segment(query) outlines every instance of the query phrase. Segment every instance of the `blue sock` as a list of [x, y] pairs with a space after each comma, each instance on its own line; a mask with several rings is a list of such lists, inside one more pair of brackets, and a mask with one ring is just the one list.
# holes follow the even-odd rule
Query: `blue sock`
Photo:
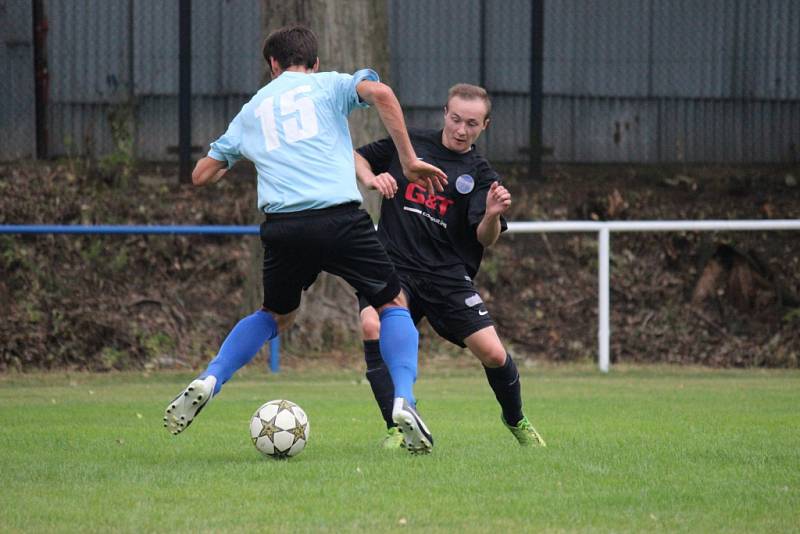
[[414, 405], [413, 386], [417, 377], [418, 349], [418, 333], [407, 308], [393, 307], [382, 310], [380, 314], [381, 326], [379, 343], [381, 353], [392, 379], [395, 397], [402, 397]]
[[222, 385], [228, 381], [236, 371], [252, 360], [266, 341], [276, 337], [278, 333], [278, 327], [270, 313], [260, 310], [240, 320], [224, 341], [217, 355], [209, 364], [205, 372], [201, 373], [200, 378], [204, 378], [210, 375], [215, 376], [217, 380], [214, 392], [215, 396], [220, 390]]

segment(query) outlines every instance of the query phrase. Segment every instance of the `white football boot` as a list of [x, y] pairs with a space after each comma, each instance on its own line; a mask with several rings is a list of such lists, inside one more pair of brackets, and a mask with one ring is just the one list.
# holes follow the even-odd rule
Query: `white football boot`
[[430, 452], [433, 446], [433, 439], [430, 432], [416, 411], [407, 400], [401, 397], [395, 397], [392, 414], [392, 419], [398, 426], [403, 435], [406, 449], [413, 454], [426, 454]]
[[197, 415], [207, 404], [213, 396], [214, 390], [216, 383], [216, 377], [209, 376], [203, 379], [197, 379], [193, 381], [167, 406], [163, 420], [165, 426], [171, 434], [176, 435], [186, 429], [192, 422]]

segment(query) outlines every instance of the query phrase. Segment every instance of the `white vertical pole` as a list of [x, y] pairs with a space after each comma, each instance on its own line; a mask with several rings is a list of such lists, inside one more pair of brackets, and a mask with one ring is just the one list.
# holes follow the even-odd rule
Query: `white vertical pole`
[[599, 232], [598, 253], [599, 260], [598, 277], [599, 296], [598, 351], [598, 366], [600, 371], [606, 373], [609, 371], [610, 361], [610, 296], [609, 292], [610, 250], [610, 230], [606, 227], [602, 227]]

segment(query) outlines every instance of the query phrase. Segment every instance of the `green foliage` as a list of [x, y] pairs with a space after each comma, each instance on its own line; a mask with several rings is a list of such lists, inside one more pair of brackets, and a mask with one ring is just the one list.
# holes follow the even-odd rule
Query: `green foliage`
[[10, 271], [16, 264], [24, 259], [17, 241], [14, 236], [3, 234], [5, 235], [0, 235], [0, 265], [4, 272]]
[[112, 106], [108, 113], [108, 118], [114, 149], [108, 154], [100, 158], [98, 164], [99, 170], [104, 176], [111, 177], [114, 184], [120, 186], [127, 187], [135, 171], [134, 144], [134, 106], [130, 103], [123, 103]]
[[800, 321], [800, 307], [792, 309], [783, 316], [783, 321], [789, 323], [796, 321]]
[[86, 138], [86, 146], [83, 151], [79, 151], [74, 140], [69, 136], [64, 137], [64, 143], [66, 155], [62, 160], [73, 180], [86, 178], [97, 179], [117, 187], [128, 187], [136, 169], [134, 127], [135, 129], [135, 107], [130, 101], [111, 105], [107, 114], [108, 122], [113, 148], [110, 152], [95, 159], [92, 155], [94, 142], [92, 138]]
[[71, 136], [65, 136], [64, 141], [66, 156], [60, 161], [65, 165], [68, 177], [72, 181], [91, 174], [93, 169], [93, 161], [85, 154], [79, 151], [74, 140]]
[[112, 347], [103, 347], [100, 354], [100, 362], [108, 369], [122, 369], [126, 368], [128, 361], [128, 352]]
[[175, 340], [167, 334], [162, 332], [158, 332], [144, 337], [143, 343], [146, 353], [150, 359], [174, 352], [176, 348]]
[[109, 263], [109, 267], [113, 273], [118, 273], [125, 271], [129, 267], [128, 252], [126, 248], [120, 248], [114, 256]]
[[89, 238], [85, 238], [88, 243], [88, 247], [81, 250], [82, 256], [85, 262], [95, 263], [101, 256], [104, 256], [105, 248], [105, 243], [102, 239]]
[[500, 265], [501, 260], [494, 254], [489, 251], [488, 250], [483, 259], [480, 272], [482, 277], [485, 277], [491, 284], [497, 283], [498, 278], [501, 266]]
[[43, 317], [42, 312], [38, 308], [35, 303], [29, 301], [25, 301], [23, 305], [26, 315], [26, 319], [31, 323], [37, 323], [41, 321]]
[[[252, 371], [232, 380], [185, 434], [171, 437], [161, 426], [162, 409], [194, 375], [87, 374], [13, 375], [0, 381], [0, 466], [5, 491], [0, 492], [0, 524], [9, 532], [155, 531], [284, 532], [494, 532], [652, 532], [795, 532], [800, 502], [800, 450], [797, 446], [797, 429], [800, 425], [800, 374], [796, 371], [716, 371], [670, 367], [616, 368], [603, 377], [590, 367], [562, 367], [522, 373], [527, 414], [548, 443], [547, 449], [521, 450], [499, 422], [499, 411], [480, 371], [426, 372], [417, 387], [422, 412], [436, 439], [435, 451], [425, 458], [379, 448], [383, 427], [369, 389], [356, 372], [266, 375]], [[247, 429], [250, 416], [263, 401], [284, 397], [301, 404], [311, 419], [309, 447], [298, 457], [280, 463], [260, 456], [251, 445]]]

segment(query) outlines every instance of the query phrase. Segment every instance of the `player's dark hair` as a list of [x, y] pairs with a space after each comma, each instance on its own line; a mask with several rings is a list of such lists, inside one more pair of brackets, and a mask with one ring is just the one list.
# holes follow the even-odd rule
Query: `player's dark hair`
[[447, 104], [445, 105], [445, 109], [447, 109], [447, 105], [453, 97], [459, 97], [465, 100], [482, 99], [486, 106], [486, 113], [484, 120], [488, 119], [490, 115], [492, 107], [491, 100], [486, 90], [482, 87], [464, 83], [460, 83], [451, 87], [448, 92]]
[[303, 66], [309, 68], [313, 68], [317, 60], [318, 54], [318, 41], [316, 36], [309, 28], [299, 25], [292, 25], [280, 28], [270, 33], [264, 43], [262, 50], [263, 55], [269, 67], [270, 57], [274, 58], [283, 70], [293, 66]]

